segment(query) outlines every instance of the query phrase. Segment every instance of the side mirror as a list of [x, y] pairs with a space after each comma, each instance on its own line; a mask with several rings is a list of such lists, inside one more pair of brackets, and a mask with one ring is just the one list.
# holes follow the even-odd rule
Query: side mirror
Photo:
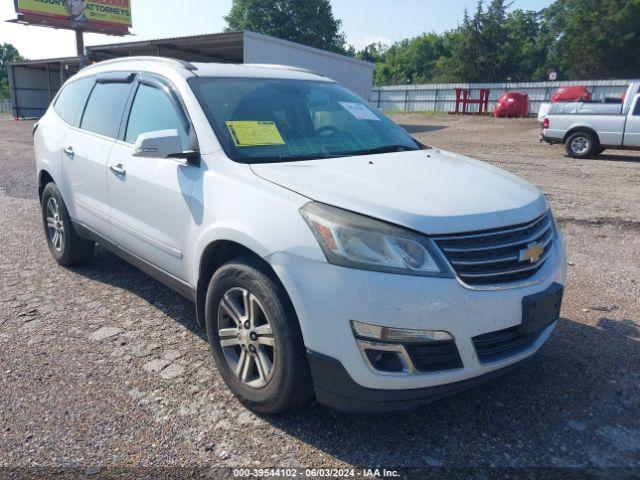
[[156, 158], [174, 158], [185, 159], [187, 163], [192, 164], [199, 156], [198, 151], [183, 151], [181, 137], [176, 129], [169, 129], [143, 133], [139, 135], [133, 147], [133, 157]]

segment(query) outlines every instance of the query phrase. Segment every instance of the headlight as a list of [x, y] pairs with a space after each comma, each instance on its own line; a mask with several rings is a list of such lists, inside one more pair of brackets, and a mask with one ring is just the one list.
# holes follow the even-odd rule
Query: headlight
[[419, 234], [368, 217], [316, 202], [310, 202], [299, 210], [313, 232], [328, 261], [333, 264], [354, 268], [410, 275], [447, 277], [451, 276], [437, 254], [431, 240]]

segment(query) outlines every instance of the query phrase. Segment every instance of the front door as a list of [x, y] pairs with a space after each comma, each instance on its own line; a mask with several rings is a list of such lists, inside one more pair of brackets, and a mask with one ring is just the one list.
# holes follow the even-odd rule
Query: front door
[[114, 146], [110, 155], [107, 185], [109, 192], [112, 235], [117, 244], [136, 256], [185, 282], [190, 278], [189, 250], [190, 229], [193, 222], [191, 196], [195, 176], [199, 174], [199, 168], [188, 165], [178, 159], [133, 157], [133, 145], [140, 134], [159, 130], [176, 129], [181, 135], [186, 150], [188, 142], [188, 125], [185, 121], [186, 116], [180, 111], [166, 84], [141, 78], [132, 102], [125, 130]]
[[624, 146], [631, 147], [640, 147], [640, 96], [638, 96], [635, 101], [631, 115], [628, 116], [625, 129], [624, 142]]

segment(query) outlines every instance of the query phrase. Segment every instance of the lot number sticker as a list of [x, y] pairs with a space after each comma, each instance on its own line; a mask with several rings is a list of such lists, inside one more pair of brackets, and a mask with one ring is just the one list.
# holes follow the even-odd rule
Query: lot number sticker
[[339, 102], [343, 107], [353, 115], [356, 119], [363, 120], [367, 120], [380, 121], [380, 118], [377, 116], [368, 108], [363, 104], [359, 103], [349, 102]]
[[286, 145], [277, 127], [273, 121], [227, 121], [226, 124], [232, 137], [236, 147], [261, 146]]

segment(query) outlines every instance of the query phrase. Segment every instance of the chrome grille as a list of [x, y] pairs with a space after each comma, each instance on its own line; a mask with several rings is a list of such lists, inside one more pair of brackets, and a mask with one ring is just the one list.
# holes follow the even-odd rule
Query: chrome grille
[[[486, 286], [525, 281], [541, 269], [551, 254], [555, 237], [553, 221], [550, 213], [546, 213], [529, 223], [491, 230], [462, 234], [456, 234], [437, 237], [434, 240], [444, 254], [459, 277], [466, 284], [472, 286]], [[533, 253], [534, 259], [527, 258], [527, 253]]]

